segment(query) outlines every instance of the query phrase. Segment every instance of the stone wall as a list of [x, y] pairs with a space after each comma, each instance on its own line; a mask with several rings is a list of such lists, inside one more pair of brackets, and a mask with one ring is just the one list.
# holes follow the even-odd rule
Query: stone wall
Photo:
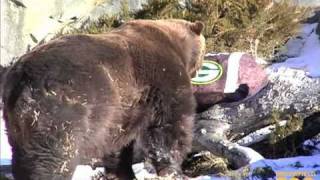
[[[118, 12], [121, 6], [121, 2], [125, 0], [1, 0], [1, 58], [0, 65], [8, 65], [14, 58], [19, 56], [26, 52], [26, 50], [31, 48], [43, 39], [53, 35], [60, 29], [70, 23], [81, 23], [89, 18], [94, 19], [103, 14], [112, 14]], [[130, 9], [137, 9], [141, 8], [141, 4], [146, 0], [127, 0]]]

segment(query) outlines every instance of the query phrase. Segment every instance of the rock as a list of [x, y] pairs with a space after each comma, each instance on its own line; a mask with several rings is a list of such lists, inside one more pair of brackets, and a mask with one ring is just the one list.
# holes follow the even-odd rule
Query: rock
[[320, 0], [292, 0], [293, 2], [299, 5], [304, 6], [310, 6], [315, 7], [320, 6]]
[[[83, 1], [79, 0], [61, 1], [18, 0], [3, 0], [1, 3], [1, 48], [1, 65], [8, 65], [14, 58], [22, 55], [29, 49], [33, 47], [38, 43], [33, 40], [36, 39], [41, 42], [44, 39], [49, 39], [54, 36], [56, 32], [71, 25], [77, 26], [81, 26], [81, 24], [89, 19], [93, 20], [98, 18], [102, 15], [108, 14], [111, 15], [119, 11], [121, 7], [121, 3], [126, 1], [110, 0], [89, 0]], [[147, 0], [129, 0], [128, 5], [130, 10], [135, 10], [141, 8], [141, 5]]]

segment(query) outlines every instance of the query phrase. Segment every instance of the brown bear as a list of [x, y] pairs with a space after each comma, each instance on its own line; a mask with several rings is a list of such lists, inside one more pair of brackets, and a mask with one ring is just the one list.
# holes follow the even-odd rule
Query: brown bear
[[69, 35], [55, 39], [46, 44], [38, 46], [28, 53], [24, 55], [7, 71], [3, 94], [4, 110], [4, 115], [9, 141], [12, 147], [12, 169], [15, 179], [31, 180], [70, 179], [77, 164], [91, 164], [95, 165], [102, 160], [108, 175], [121, 179], [131, 179], [133, 174], [129, 174], [132, 161], [132, 148], [138, 149], [145, 160], [152, 163], [160, 177], [172, 172], [180, 174], [180, 165], [184, 157], [191, 147], [193, 121], [196, 104], [192, 92], [190, 80], [200, 66], [204, 53], [204, 39], [201, 33], [204, 25], [200, 22], [193, 23], [182, 20], [133, 20], [108, 33], [92, 35]]

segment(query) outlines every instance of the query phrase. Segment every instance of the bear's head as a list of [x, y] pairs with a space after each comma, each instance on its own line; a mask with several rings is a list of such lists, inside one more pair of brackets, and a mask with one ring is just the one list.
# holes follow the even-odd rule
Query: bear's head
[[183, 60], [187, 70], [188, 70], [190, 77], [194, 77], [196, 75], [196, 71], [201, 68], [203, 58], [204, 58], [206, 46], [205, 45], [205, 39], [202, 33], [204, 26], [203, 22], [198, 21], [194, 22], [190, 22], [185, 20], [175, 19], [171, 19], [167, 20], [158, 20], [163, 26], [167, 27], [170, 32], [174, 35], [173, 39], [177, 42], [176, 45], [180, 46], [185, 56]]
[[[178, 54], [182, 57], [182, 61], [191, 78], [195, 76], [198, 69], [200, 69], [205, 53], [205, 37], [201, 34], [204, 28], [204, 24], [201, 21], [191, 22], [185, 20], [177, 19], [164, 19], [162, 20], [133, 20], [128, 22], [123, 25], [123, 27], [130, 26], [137, 28], [141, 28], [140, 31], [152, 31], [152, 35], [158, 34], [160, 39], [164, 37], [168, 38], [170, 42], [166, 44], [166, 47], [170, 47], [175, 49], [177, 54]], [[170, 44], [174, 44], [171, 47]]]

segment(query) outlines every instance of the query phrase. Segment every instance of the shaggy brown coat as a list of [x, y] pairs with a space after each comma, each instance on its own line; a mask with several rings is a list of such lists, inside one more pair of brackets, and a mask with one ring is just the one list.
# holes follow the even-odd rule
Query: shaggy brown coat
[[70, 179], [77, 164], [89, 164], [96, 165], [102, 160], [108, 174], [123, 179], [129, 178], [132, 161], [132, 152], [133, 146], [144, 159], [150, 161], [156, 168], [160, 176], [172, 171], [180, 172], [180, 165], [186, 153], [190, 150], [192, 138], [192, 130], [195, 107], [194, 99], [191, 89], [190, 78], [200, 66], [204, 51], [204, 42], [201, 33], [203, 26], [200, 22], [193, 23], [181, 20], [136, 20], [127, 23], [109, 33], [93, 35], [70, 35], [59, 38], [34, 49], [20, 58], [7, 72], [3, 95], [4, 107], [4, 115], [9, 139], [13, 152], [12, 168], [14, 177], [19, 180]]

